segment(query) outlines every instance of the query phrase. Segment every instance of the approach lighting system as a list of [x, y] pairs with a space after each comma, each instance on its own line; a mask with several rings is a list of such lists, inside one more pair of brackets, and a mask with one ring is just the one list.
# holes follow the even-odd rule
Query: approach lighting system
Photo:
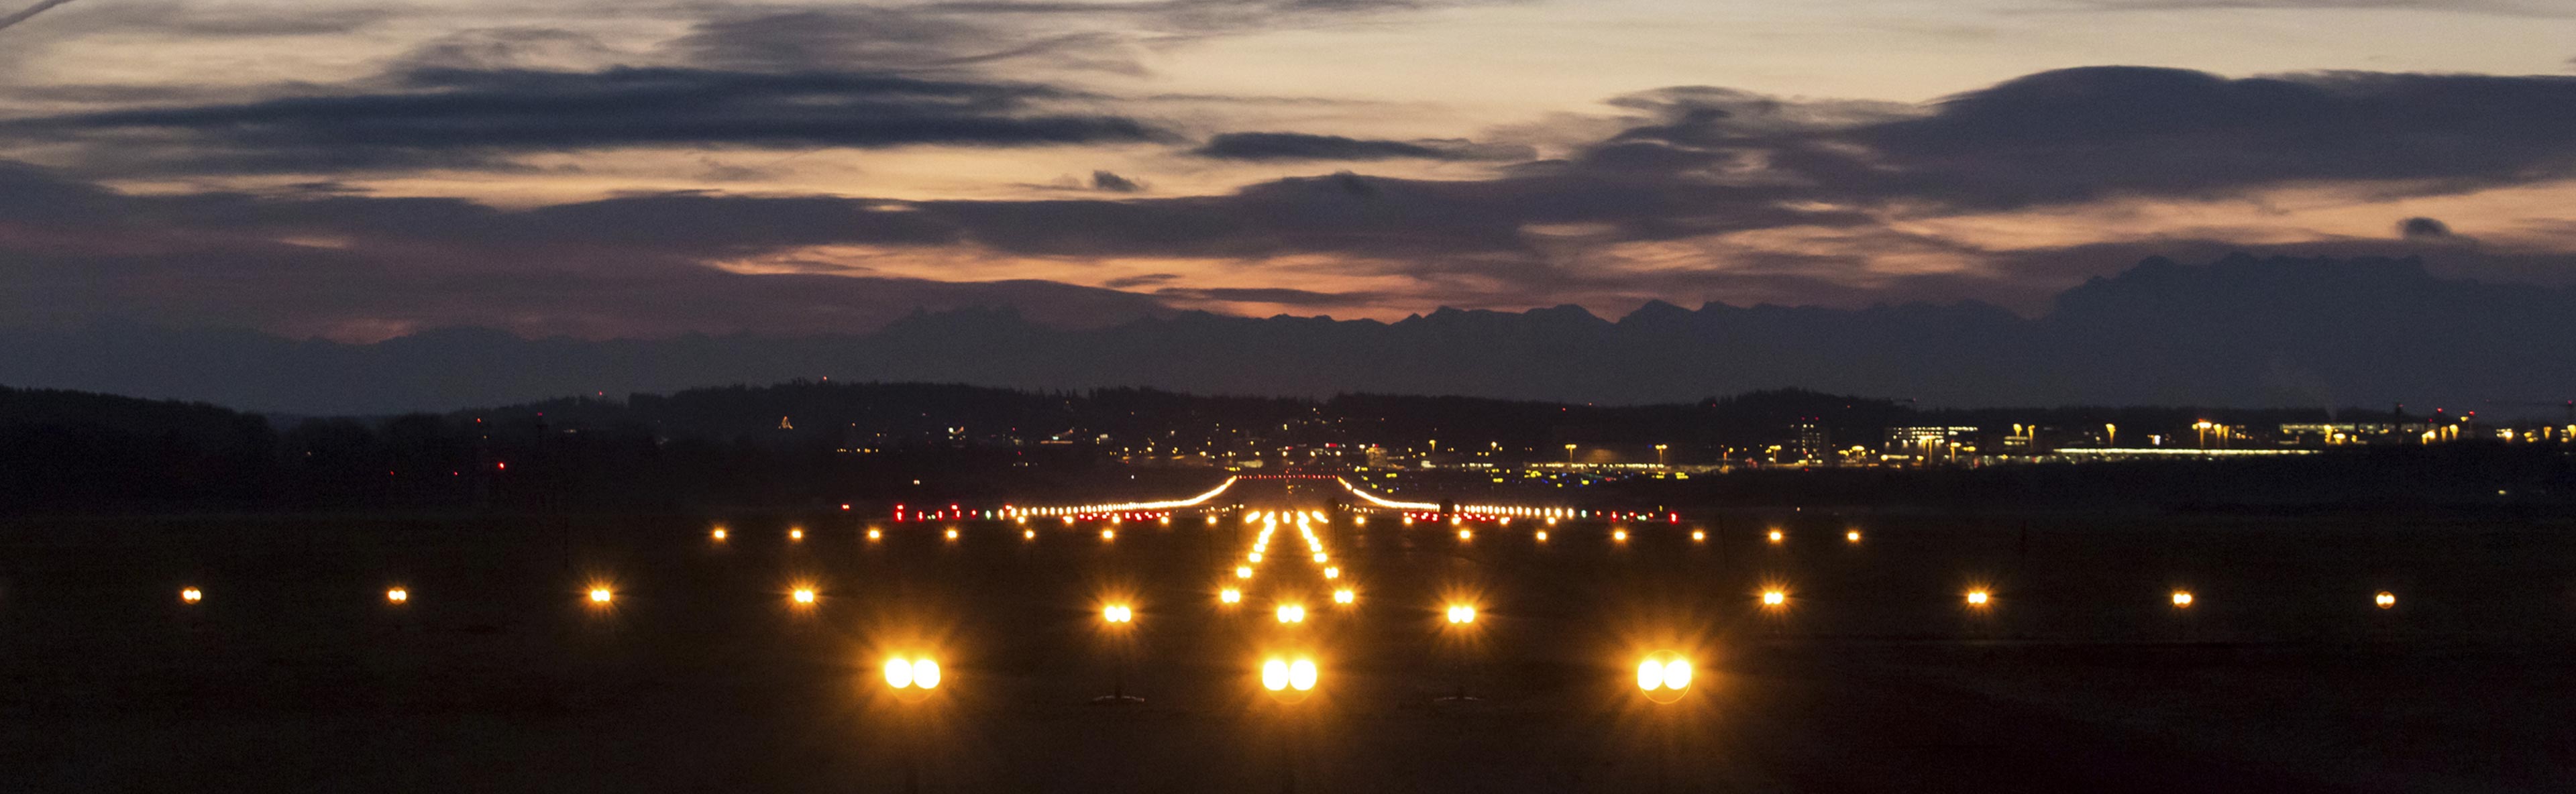
[[939, 664], [935, 660], [925, 657], [897, 657], [887, 660], [882, 668], [884, 680], [892, 688], [898, 690], [918, 690], [925, 691], [937, 688], [943, 679]]
[[1694, 664], [1673, 651], [1660, 651], [1649, 655], [1640, 661], [1636, 669], [1636, 684], [1647, 698], [1658, 703], [1671, 703], [1677, 701], [1690, 687], [1695, 676]]

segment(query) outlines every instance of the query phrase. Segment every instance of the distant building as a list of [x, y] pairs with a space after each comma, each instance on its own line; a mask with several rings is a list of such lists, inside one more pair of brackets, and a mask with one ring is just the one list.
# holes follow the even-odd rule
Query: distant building
[[1916, 457], [1926, 461], [1945, 462], [1953, 460], [1962, 451], [1973, 453], [1975, 438], [1981, 429], [1973, 426], [1912, 426], [1889, 428], [1886, 435], [1887, 454]]
[[1805, 417], [1792, 425], [1792, 448], [1796, 451], [1798, 461], [1815, 461], [1827, 459], [1830, 447], [1828, 434], [1819, 417]]

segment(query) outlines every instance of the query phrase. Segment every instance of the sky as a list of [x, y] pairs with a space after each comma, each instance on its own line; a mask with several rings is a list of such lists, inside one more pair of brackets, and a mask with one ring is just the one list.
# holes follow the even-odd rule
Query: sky
[[1835, 306], [1979, 300], [2034, 317], [2061, 291], [2159, 254], [2421, 255], [2442, 276], [2563, 287], [2576, 279], [2576, 6], [2553, 0], [1147, 0], [962, 0], [903, 3], [53, 0], [0, 19], [0, 327], [51, 327], [119, 320], [366, 343], [451, 326], [588, 339], [863, 333], [916, 310], [1002, 304], [1049, 323], [1090, 327], [1172, 310], [1393, 320], [1439, 307], [1514, 309], [1574, 304], [1611, 317], [1652, 301]]

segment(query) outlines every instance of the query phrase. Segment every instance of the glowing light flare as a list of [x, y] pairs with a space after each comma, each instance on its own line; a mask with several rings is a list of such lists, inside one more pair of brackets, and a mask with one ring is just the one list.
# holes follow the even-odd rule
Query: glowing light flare
[[1775, 544], [1779, 544], [1783, 542], [1785, 538], [1784, 533], [1780, 530], [1775, 529], [1769, 531], [1767, 535], [1768, 542]]
[[1023, 536], [1024, 540], [1033, 540], [1036, 538], [1036, 534], [1034, 530], [1023, 530]]
[[1707, 533], [1703, 530], [1694, 530], [1691, 535], [1692, 542], [1705, 542]]
[[1101, 540], [1105, 542], [1111, 542], [1115, 540], [1116, 534], [1114, 530], [1110, 529], [1102, 529], [1100, 535]]
[[936, 661], [926, 657], [914, 658], [890, 658], [882, 667], [884, 680], [891, 688], [899, 690], [912, 689], [926, 690], [935, 689], [942, 681], [942, 670]]
[[2191, 607], [2195, 600], [2194, 594], [2188, 591], [2178, 590], [2171, 594], [2170, 599], [2173, 606], [2178, 609]]
[[1471, 541], [1473, 537], [1472, 531], [1467, 529], [1460, 529], [1457, 533], [1458, 539], [1462, 541]]
[[1475, 623], [1477, 617], [1477, 609], [1474, 605], [1466, 604], [1454, 604], [1447, 607], [1446, 618], [1448, 623], [1462, 625]]
[[1848, 530], [1845, 534], [1845, 538], [1848, 543], [1859, 543], [1862, 538], [1861, 532], [1857, 530]]
[[792, 602], [799, 606], [810, 606], [816, 603], [817, 597], [816, 591], [810, 587], [798, 587], [792, 591], [790, 597]]
[[2396, 603], [2396, 597], [2392, 592], [2386, 591], [2379, 591], [2374, 596], [2374, 603], [2378, 609], [2389, 609], [2394, 607]]
[[1302, 658], [1290, 663], [1288, 673], [1288, 683], [1291, 688], [1300, 692], [1312, 690], [1318, 682], [1319, 672], [1315, 663], [1308, 659]]
[[1695, 664], [1673, 651], [1659, 651], [1642, 658], [1636, 668], [1635, 683], [1648, 699], [1658, 703], [1673, 703], [1688, 690], [1695, 678]]
[[1628, 538], [1628, 533], [1625, 529], [1614, 530], [1613, 537], [1614, 542], [1625, 542]]
[[711, 538], [714, 542], [720, 543], [725, 542], [728, 538], [728, 533], [726, 529], [720, 527], [712, 530], [710, 534]]
[[1355, 591], [1348, 588], [1335, 590], [1333, 598], [1336, 604], [1349, 605], [1355, 603]]
[[796, 542], [800, 542], [804, 539], [805, 533], [801, 528], [794, 528], [789, 531], [789, 540]]
[[960, 535], [959, 530], [952, 527], [945, 530], [944, 535], [945, 539], [951, 541], [959, 540]]
[[1242, 594], [1240, 590], [1235, 588], [1226, 588], [1221, 590], [1219, 599], [1222, 604], [1232, 605], [1240, 603], [1242, 599]]
[[1275, 609], [1276, 621], [1283, 624], [1301, 624], [1305, 621], [1306, 612], [1302, 605], [1290, 604], [1282, 604]]
[[394, 587], [388, 589], [385, 594], [385, 598], [389, 603], [398, 604], [402, 604], [407, 603], [409, 595], [407, 589], [403, 587]]
[[1132, 608], [1125, 604], [1112, 604], [1105, 607], [1103, 611], [1103, 618], [1105, 622], [1116, 624], [1127, 624], [1132, 622], [1133, 617]]
[[1235, 569], [1235, 576], [1240, 579], [1248, 579], [1252, 577], [1253, 573], [1253, 569], [1248, 566], [1237, 566]]
[[1989, 591], [1982, 589], [1969, 590], [1965, 595], [1965, 601], [1970, 607], [1982, 608], [1988, 605], [1991, 597]]
[[611, 603], [614, 598], [614, 593], [611, 588], [604, 586], [595, 586], [587, 591], [587, 600], [594, 605], [605, 605]]
[[1761, 602], [1766, 607], [1777, 608], [1785, 605], [1787, 596], [1786, 591], [1779, 589], [1767, 589], [1761, 595]]
[[882, 539], [882, 530], [870, 527], [866, 534], [867, 539], [871, 541], [878, 541]]
[[1539, 542], [1543, 543], [1548, 541], [1549, 537], [1549, 533], [1544, 530], [1540, 530], [1535, 533], [1535, 539]]
[[1265, 689], [1274, 692], [1283, 691], [1289, 684], [1289, 665], [1284, 660], [1273, 658], [1264, 662], [1261, 669], [1261, 682]]

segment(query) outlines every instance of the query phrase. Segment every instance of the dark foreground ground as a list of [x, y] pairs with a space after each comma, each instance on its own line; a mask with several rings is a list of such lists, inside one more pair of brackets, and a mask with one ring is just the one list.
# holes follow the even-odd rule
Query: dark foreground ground
[[[1686, 526], [1638, 525], [1624, 544], [1599, 525], [1480, 527], [1474, 540], [1385, 518], [1319, 529], [1360, 603], [1337, 609], [1306, 560], [1273, 560], [1232, 610], [1213, 595], [1252, 540], [1242, 523], [1128, 524], [1107, 544], [1094, 526], [965, 523], [953, 544], [933, 525], [891, 524], [870, 544], [862, 517], [812, 516], [805, 542], [788, 542], [786, 518], [731, 519], [719, 545], [702, 519], [20, 521], [0, 533], [0, 788], [15, 791], [1617, 791], [2526, 791], [2576, 788], [2576, 541], [2568, 525], [2319, 520], [1872, 518], [1852, 545], [1840, 520], [1785, 515], [1786, 543], [1764, 542], [1765, 521], [1731, 518], [1695, 545]], [[1702, 677], [1679, 704], [1648, 704], [1632, 685], [1638, 656], [1666, 648], [1694, 655]], [[1277, 704], [1258, 690], [1253, 668], [1271, 652], [1313, 654], [1324, 671], [1315, 697]], [[888, 652], [936, 652], [948, 680], [919, 703], [890, 697], [876, 670]], [[1127, 636], [1103, 633], [1095, 607], [1111, 593], [1133, 598], [1139, 618]], [[1246, 490], [1253, 507], [1321, 506], [1325, 493], [1282, 491]], [[1478, 602], [1480, 621], [1453, 632], [1441, 615], [1449, 598]], [[1283, 630], [1270, 611], [1284, 597], [1314, 612], [1306, 626]], [[1144, 706], [1094, 707], [1120, 673]], [[580, 593], [593, 580], [615, 583], [614, 608], [590, 609]], [[816, 609], [792, 609], [785, 595], [800, 580], [822, 589]], [[1996, 593], [1990, 612], [1966, 610], [1959, 594], [1978, 584]], [[1756, 606], [1766, 583], [1792, 593], [1783, 611]], [[1301, 554], [1293, 529], [1282, 528], [1273, 550]], [[2191, 611], [2168, 605], [2175, 587], [2196, 593]], [[193, 583], [207, 600], [182, 607], [176, 592]], [[412, 591], [409, 605], [384, 603], [393, 583]], [[2370, 604], [2381, 589], [2401, 598], [2390, 611]], [[1434, 706], [1462, 686], [1478, 700]]]

